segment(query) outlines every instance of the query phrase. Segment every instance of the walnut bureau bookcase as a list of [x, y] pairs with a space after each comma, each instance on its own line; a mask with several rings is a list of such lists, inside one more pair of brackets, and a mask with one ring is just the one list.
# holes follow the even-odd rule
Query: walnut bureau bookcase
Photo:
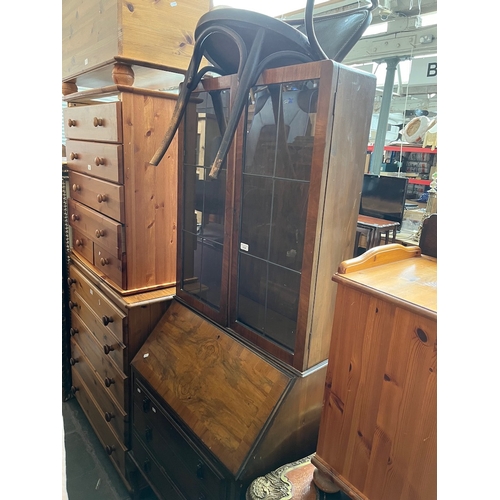
[[208, 175], [220, 141], [237, 83], [236, 75], [204, 79], [197, 90], [196, 114], [186, 117], [184, 129], [185, 152], [179, 178], [179, 226], [177, 271], [178, 283], [174, 301], [132, 361], [132, 411], [131, 458], [160, 499], [209, 499], [230, 500], [242, 498], [247, 485], [257, 476], [314, 451], [317, 439], [336, 288], [331, 278], [340, 262], [352, 255], [369, 128], [375, 90], [375, 77], [329, 60], [266, 70], [251, 90], [230, 151], [216, 180]]

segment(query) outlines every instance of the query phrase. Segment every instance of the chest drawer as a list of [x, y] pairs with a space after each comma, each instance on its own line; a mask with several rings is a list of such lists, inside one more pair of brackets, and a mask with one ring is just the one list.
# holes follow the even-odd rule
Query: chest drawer
[[70, 170], [86, 174], [112, 182], [123, 184], [123, 149], [122, 145], [93, 142], [78, 141], [67, 139], [66, 144], [67, 163]]
[[[102, 410], [103, 414], [108, 411], [116, 415], [118, 412], [125, 414], [124, 406], [121, 401], [118, 401], [110, 389], [106, 386], [104, 381], [97, 372], [83, 350], [75, 339], [76, 336], [70, 338], [71, 354], [70, 362], [72, 370], [76, 370], [85, 383]], [[125, 399], [121, 394], [120, 399]]]
[[[124, 347], [110, 332], [107, 328], [103, 327], [101, 321], [79, 295], [75, 291], [75, 300], [82, 306], [72, 309], [71, 318], [72, 330], [79, 330], [82, 328], [88, 330], [97, 340], [102, 347], [102, 352], [112, 360], [120, 370], [127, 374], [129, 367], [125, 364], [124, 355]], [[76, 334], [80, 333], [77, 331]]]
[[123, 234], [123, 227], [120, 223], [100, 214], [70, 198], [68, 201], [69, 223], [71, 226], [86, 236], [116, 257], [120, 258], [124, 250], [123, 245], [124, 238]]
[[90, 335], [75, 335], [73, 339], [81, 350], [90, 363], [94, 371], [100, 378], [103, 382], [107, 392], [110, 392], [123, 409], [125, 407], [125, 395], [128, 391], [128, 379], [125, 375], [103, 351], [102, 347], [94, 336]]
[[120, 185], [75, 172], [69, 170], [69, 181], [71, 192], [71, 197], [75, 200], [115, 220], [123, 223], [125, 222], [124, 211], [124, 187]]
[[[162, 500], [186, 500], [186, 497], [178, 493], [177, 489], [172, 484], [170, 480], [164, 475], [162, 468], [148, 452], [142, 443], [140, 439], [138, 439], [135, 433], [132, 433], [132, 456], [134, 461], [137, 466], [153, 485], [155, 495]], [[199, 496], [195, 499], [198, 500]]]
[[93, 246], [93, 241], [89, 238], [81, 233], [77, 229], [73, 228], [72, 233], [72, 248], [88, 261], [91, 263], [93, 262], [93, 255], [94, 251]]
[[109, 103], [68, 107], [63, 110], [64, 117], [65, 138], [95, 141], [122, 143], [122, 121], [121, 102]]
[[199, 498], [202, 494], [211, 499], [225, 499], [226, 483], [223, 477], [209, 466], [207, 461], [194, 449], [177, 429], [175, 425], [151, 396], [137, 381], [134, 385], [132, 410], [133, 418], [133, 430], [143, 441], [152, 454], [158, 461], [172, 480], [188, 498]]
[[92, 310], [101, 320], [103, 326], [108, 328], [113, 335], [119, 340], [125, 343], [124, 338], [126, 315], [119, 309], [92, 283], [88, 280], [76, 269], [72, 264], [69, 271], [71, 284], [70, 289], [70, 295], [71, 301], [75, 303], [78, 307], [78, 300], [74, 295], [75, 290], [79, 294]]
[[93, 397], [78, 373], [72, 369], [73, 385], [78, 388], [75, 394], [76, 398], [84, 411], [99, 439], [111, 459], [124, 476], [126, 472], [125, 463], [125, 456], [127, 449], [117, 436], [111, 426], [106, 422], [102, 413]]
[[120, 259], [107, 251], [105, 249], [94, 243], [93, 250], [93, 259], [91, 259], [95, 267], [119, 286], [124, 289], [126, 288], [126, 271], [124, 262]]

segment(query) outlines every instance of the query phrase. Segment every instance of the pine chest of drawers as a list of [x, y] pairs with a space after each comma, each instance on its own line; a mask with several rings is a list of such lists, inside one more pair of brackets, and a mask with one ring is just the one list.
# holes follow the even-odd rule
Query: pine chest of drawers
[[[129, 87], [114, 86], [108, 88], [74, 94], [65, 99], [71, 104], [64, 111], [67, 156], [71, 197], [68, 202], [73, 251], [110, 285], [123, 294], [168, 287], [175, 284], [177, 232], [177, 173], [182, 137], [178, 137], [169, 149], [167, 158], [157, 167], [150, 165], [149, 161], [159, 145], [169, 124], [176, 99], [175, 95]], [[115, 100], [110, 102], [98, 102], [104, 97]]]
[[174, 289], [166, 289], [123, 297], [93, 275], [84, 265], [73, 259], [70, 265], [68, 282], [70, 291], [71, 328], [70, 332], [71, 358], [72, 392], [79, 402], [97, 435], [123, 479], [127, 482], [126, 453], [130, 446], [130, 362], [169, 305]]

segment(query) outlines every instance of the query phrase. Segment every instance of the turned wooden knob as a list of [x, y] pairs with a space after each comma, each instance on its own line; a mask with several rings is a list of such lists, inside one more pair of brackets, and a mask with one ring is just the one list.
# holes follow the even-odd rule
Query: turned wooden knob
[[105, 265], [109, 264], [109, 260], [108, 259], [103, 257], [103, 258], [100, 259], [101, 266], [105, 266]]
[[76, 328], [70, 328], [70, 332], [69, 330], [70, 336], [73, 336], [79, 333], [79, 330]]
[[76, 192], [76, 191], [80, 191], [80, 186], [77, 184], [73, 184], [72, 186], [72, 190]]
[[78, 359], [71, 357], [69, 361], [71, 366], [74, 366], [77, 362], [78, 364]]
[[68, 123], [67, 121], [69, 127], [77, 126], [76, 125], [76, 120], [68, 119]]
[[102, 118], [94, 117], [93, 121], [94, 127], [103, 126], [104, 122], [104, 120]]
[[69, 307], [71, 311], [75, 306], [76, 308], [77, 304], [71, 301], [69, 301]]
[[105, 316], [102, 317], [102, 321], [104, 325], [105, 326], [109, 325], [108, 324], [113, 322], [113, 318], [105, 315]]
[[78, 153], [76, 153], [72, 152], [70, 155], [70, 159], [73, 160], [78, 159], [79, 156]]
[[78, 88], [76, 84], [76, 80], [69, 80], [71, 81], [63, 82], [62, 85], [62, 95], [64, 95], [65, 96], [78, 91]]
[[107, 388], [108, 386], [108, 389], [111, 385], [115, 383], [114, 379], [106, 377], [104, 381]]
[[71, 394], [75, 395], [76, 393], [79, 389], [77, 386], [71, 386], [71, 390], [70, 388]]
[[75, 245], [78, 247], [83, 246], [83, 240], [78, 239], [75, 241]]
[[113, 419], [111, 418], [115, 418], [115, 415], [109, 412], [105, 412], [105, 419], [108, 423], [109, 422]]
[[94, 159], [96, 167], [97, 166], [104, 165], [105, 163], [105, 162], [104, 158], [98, 157], [98, 156]]
[[131, 66], [124, 64], [116, 63], [112, 70], [112, 76], [113, 82], [117, 85], [123, 85], [132, 86], [134, 82], [135, 76], [134, 72]]
[[106, 202], [107, 200], [107, 195], [103, 194], [99, 194], [98, 193], [97, 198], [98, 203]]
[[72, 221], [78, 221], [80, 219], [79, 215], [75, 214], [72, 214], [71, 217]]
[[105, 235], [105, 234], [104, 230], [100, 229], [97, 229], [95, 232], [96, 237], [99, 238]]
[[103, 346], [104, 352], [107, 356], [111, 351], [115, 351], [114, 350], [113, 346], [105, 345]]
[[107, 445], [105, 448], [106, 451], [108, 455], [111, 455], [116, 449], [114, 445]]
[[76, 283], [76, 279], [70, 277], [69, 276], [67, 280], [68, 286], [70, 286], [75, 283]]

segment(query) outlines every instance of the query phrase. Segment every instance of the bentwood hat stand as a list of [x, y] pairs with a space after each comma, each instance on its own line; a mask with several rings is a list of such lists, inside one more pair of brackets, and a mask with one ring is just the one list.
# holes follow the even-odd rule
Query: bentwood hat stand
[[[201, 17], [195, 30], [195, 44], [191, 61], [186, 74], [186, 78], [181, 87], [170, 125], [161, 144], [150, 163], [156, 167], [166, 152], [180, 124], [191, 94], [205, 75], [210, 72], [222, 75], [237, 74], [238, 82], [234, 103], [226, 124], [217, 107], [220, 103], [216, 94], [212, 96], [222, 139], [211, 169], [209, 176], [215, 180], [228, 152], [250, 89], [265, 69], [328, 59], [341, 62], [371, 23], [372, 11], [378, 6], [378, 0], [373, 0], [365, 5], [352, 10], [321, 16], [313, 16], [314, 0], [307, 0], [305, 9], [304, 20], [286, 22], [256, 12], [233, 8], [215, 8]], [[199, 69], [203, 56], [213, 65]], [[317, 30], [321, 44], [316, 37]]]

